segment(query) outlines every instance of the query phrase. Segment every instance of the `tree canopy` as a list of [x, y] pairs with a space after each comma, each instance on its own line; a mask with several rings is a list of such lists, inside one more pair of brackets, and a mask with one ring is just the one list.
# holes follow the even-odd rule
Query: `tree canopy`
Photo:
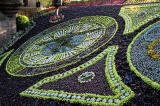
[[37, 0], [40, 2], [45, 2], [46, 5], [49, 6], [47, 5], [52, 5], [52, 0]]

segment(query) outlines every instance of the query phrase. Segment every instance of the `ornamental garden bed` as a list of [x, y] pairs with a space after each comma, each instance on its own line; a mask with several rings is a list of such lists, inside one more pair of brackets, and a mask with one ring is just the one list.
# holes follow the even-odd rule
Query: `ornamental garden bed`
[[76, 105], [120, 105], [140, 105], [159, 105], [160, 92], [159, 81], [159, 68], [160, 70], [159, 61], [159, 40], [159, 28], [160, 20], [159, 18], [153, 19], [144, 24], [141, 18], [148, 14], [146, 12], [147, 5], [142, 12], [137, 11], [132, 18], [132, 22], [138, 18], [140, 18], [137, 22], [141, 23], [140, 27], [124, 35], [123, 32], [126, 28], [133, 28], [135, 24], [131, 24], [127, 27], [123, 17], [118, 16], [122, 10], [125, 11], [126, 6], [123, 7], [119, 6], [91, 6], [85, 7], [81, 6], [79, 7], [70, 7], [62, 9], [65, 19], [57, 23], [49, 23], [49, 18], [53, 12], [43, 12], [34, 18], [32, 18], [35, 25], [28, 30], [13, 46], [8, 49], [6, 53], [0, 55], [1, 71], [0, 75], [1, 91], [0, 103], [2, 106], [11, 105], [69, 105], [67, 106]]

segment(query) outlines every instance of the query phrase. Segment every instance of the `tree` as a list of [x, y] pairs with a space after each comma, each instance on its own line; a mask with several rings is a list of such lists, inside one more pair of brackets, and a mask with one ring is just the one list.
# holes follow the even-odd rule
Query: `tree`
[[45, 2], [46, 6], [48, 6], [52, 5], [52, 0], [37, 0], [40, 2]]

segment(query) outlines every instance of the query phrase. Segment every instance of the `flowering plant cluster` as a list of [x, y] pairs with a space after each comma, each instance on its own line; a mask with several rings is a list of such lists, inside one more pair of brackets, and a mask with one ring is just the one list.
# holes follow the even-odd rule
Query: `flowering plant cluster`
[[148, 46], [147, 54], [153, 58], [153, 59], [157, 59], [160, 60], [160, 56], [158, 51], [155, 50], [156, 43], [157, 44], [159, 44], [160, 42], [160, 38], [155, 40], [149, 45]]
[[125, 0], [105, 0], [107, 1], [101, 0], [64, 0], [63, 3], [64, 5], [69, 6], [78, 6], [76, 5], [81, 6], [91, 6], [102, 5], [106, 4], [109, 5], [120, 4], [124, 3]]
[[60, 14], [58, 16], [52, 15], [54, 16], [50, 16], [49, 22], [51, 23], [55, 23], [60, 21], [64, 19], [64, 15]]
[[55, 7], [53, 6], [49, 8], [44, 11], [49, 12], [55, 9]]

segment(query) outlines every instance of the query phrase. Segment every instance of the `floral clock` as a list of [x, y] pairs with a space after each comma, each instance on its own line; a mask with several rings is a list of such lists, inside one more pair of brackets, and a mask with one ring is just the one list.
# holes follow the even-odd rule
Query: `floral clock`
[[[47, 73], [53, 71], [57, 71], [48, 74], [42, 79], [26, 89], [19, 94], [22, 96], [46, 99], [50, 99], [70, 102], [71, 103], [81, 103], [82, 105], [119, 106], [123, 105], [135, 96], [134, 92], [126, 85], [120, 77], [117, 72], [117, 65], [115, 61], [118, 50], [122, 48], [117, 45], [112, 45], [112, 41], [109, 45], [107, 43], [113, 38], [117, 31], [118, 27], [116, 20], [110, 17], [106, 16], [90, 16], [86, 17], [83, 17], [70, 20], [51, 27], [32, 37], [17, 49], [10, 57], [7, 62], [6, 66], [6, 70], [10, 75], [20, 77], [26, 77], [38, 75]], [[132, 71], [134, 71], [142, 80], [156, 89], [160, 90], [160, 76], [159, 72], [160, 66], [160, 22], [157, 22], [144, 30], [135, 37], [132, 41], [128, 47], [127, 54], [127, 60]], [[149, 12], [147, 11], [140, 11], [132, 16], [136, 19], [142, 19], [148, 16]], [[15, 50], [11, 50], [3, 55], [0, 55], [0, 66], [3, 62], [3, 61]], [[131, 25], [127, 24], [128, 26], [125, 33], [130, 33], [135, 29], [130, 30]], [[126, 15], [127, 23], [133, 23]], [[125, 16], [122, 12], [121, 10], [121, 15]]]
[[[134, 96], [134, 92], [127, 86], [123, 83], [116, 70], [115, 60], [115, 56], [117, 52], [119, 47], [118, 45], [110, 46], [106, 47], [106, 45], [114, 36], [118, 28], [118, 24], [113, 18], [106, 16], [90, 16], [78, 18], [64, 22], [45, 30], [31, 38], [15, 51], [10, 57], [6, 65], [6, 70], [9, 74], [13, 76], [24, 77], [32, 76], [42, 74], [53, 71], [57, 71], [56, 72], [45, 78], [39, 81], [19, 94], [22, 96], [40, 98], [47, 99], [51, 99], [63, 101], [67, 101], [73, 103], [77, 103], [93, 105], [105, 105], [118, 106], [123, 104], [130, 100]], [[78, 66], [68, 70], [66, 66], [76, 63], [76, 62], [83, 63]], [[84, 62], [83, 59], [89, 57], [89, 60]], [[97, 54], [91, 58], [89, 56], [93, 54]]]
[[16, 76], [31, 76], [41, 74], [48, 72], [57, 70], [58, 69], [74, 63], [78, 61], [91, 53], [99, 47], [103, 45], [109, 41], [113, 36], [117, 29], [117, 23], [113, 20], [115, 19], [105, 16], [92, 16], [88, 17], [84, 17], [71, 20], [52, 27], [48, 29], [43, 31], [37, 35], [36, 35], [23, 44], [10, 58], [7, 64], [7, 65], [6, 69], [9, 74]]

